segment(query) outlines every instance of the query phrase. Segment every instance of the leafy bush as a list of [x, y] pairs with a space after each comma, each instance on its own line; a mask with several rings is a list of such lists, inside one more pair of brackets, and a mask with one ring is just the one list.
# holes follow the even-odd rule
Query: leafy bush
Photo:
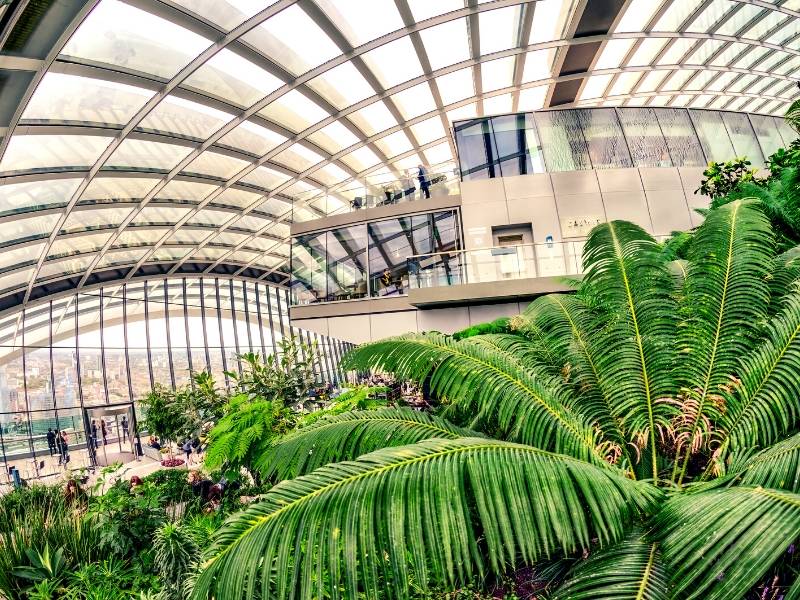
[[160, 599], [165, 600], [181, 600], [187, 596], [187, 582], [191, 573], [195, 569], [200, 553], [194, 536], [188, 528], [176, 523], [166, 523], [157, 530], [153, 540], [153, 546], [158, 574], [161, 585]]

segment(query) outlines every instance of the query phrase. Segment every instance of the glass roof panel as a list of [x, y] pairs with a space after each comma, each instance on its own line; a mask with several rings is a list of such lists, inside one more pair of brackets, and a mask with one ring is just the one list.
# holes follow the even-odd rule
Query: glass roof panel
[[79, 200], [108, 200], [131, 199], [140, 199], [147, 195], [155, 186], [159, 180], [152, 178], [120, 177], [95, 177], [89, 184], [81, 195]]
[[4, 222], [2, 225], [3, 237], [3, 242], [18, 241], [33, 237], [42, 237], [51, 234], [62, 213], [48, 214], [27, 213], [23, 217]]
[[598, 60], [595, 65], [595, 69], [608, 69], [620, 67], [624, 58], [630, 50], [636, 40], [630, 38], [628, 39], [621, 39], [611, 40], [606, 43]]
[[204, 199], [215, 190], [219, 188], [215, 185], [206, 183], [173, 179], [162, 188], [154, 197], [161, 199], [187, 200], [198, 202]]
[[617, 32], [635, 32], [644, 31], [645, 27], [650, 21], [659, 7], [659, 3], [648, 0], [633, 0], [628, 6], [614, 31]]
[[20, 211], [46, 207], [55, 204], [66, 205], [80, 184], [83, 179], [75, 178], [67, 179], [53, 179], [38, 181], [32, 181], [15, 183], [13, 179], [6, 179], [0, 180], [0, 216]]
[[228, 180], [252, 163], [247, 161], [215, 152], [207, 151], [201, 154], [186, 167], [183, 172], [194, 174], [207, 175]]
[[[299, 75], [341, 54], [340, 50], [327, 34], [297, 5], [292, 5], [283, 10], [241, 38], [294, 74]], [[296, 43], [301, 39], [303, 43]]]
[[127, 264], [133, 264], [138, 262], [145, 254], [149, 250], [146, 248], [137, 249], [117, 250], [108, 251], [98, 262], [95, 268], [97, 270], [114, 265]]
[[109, 137], [78, 135], [18, 135], [12, 135], [5, 153], [0, 164], [0, 172], [9, 172], [33, 169], [41, 169], [71, 167], [87, 167], [93, 165], [111, 141]]
[[447, 105], [475, 95], [473, 80], [473, 70], [470, 68], [464, 68], [445, 75], [437, 77], [436, 81], [440, 91], [444, 104]]
[[510, 93], [486, 98], [483, 99], [484, 110], [484, 114], [489, 115], [494, 115], [512, 112], [512, 97]]
[[404, 131], [401, 130], [376, 140], [375, 144], [387, 157], [393, 157], [413, 149], [412, 145]]
[[166, 227], [162, 228], [140, 227], [129, 228], [119, 234], [115, 242], [114, 247], [118, 248], [128, 246], [132, 246], [155, 245], [170, 229]]
[[788, 15], [775, 11], [768, 11], [768, 14], [755, 23], [752, 27], [745, 31], [743, 37], [751, 39], [762, 39], [767, 33], [785, 22], [789, 18]]
[[23, 121], [42, 121], [75, 122], [84, 124], [125, 125], [134, 115], [153, 95], [153, 91], [128, 85], [80, 76], [48, 72], [39, 84], [21, 116]]
[[117, 0], [103, 0], [89, 14], [62, 50], [63, 55], [87, 59], [166, 78], [170, 78], [206, 48], [211, 45], [210, 41], [176, 24]]
[[268, 214], [280, 216], [292, 209], [292, 205], [288, 202], [277, 198], [270, 198], [258, 206], [258, 211], [264, 212]]
[[181, 228], [173, 233], [168, 239], [168, 243], [189, 244], [198, 244], [202, 242], [213, 234], [213, 230], [205, 230]]
[[663, 15], [657, 22], [653, 30], [656, 31], [677, 31], [680, 26], [686, 21], [697, 8], [698, 4], [696, 0], [673, 0]]
[[134, 208], [130, 206], [124, 207], [118, 207], [93, 208], [91, 209], [73, 210], [67, 218], [61, 229], [62, 232], [82, 231], [89, 229], [94, 229], [109, 226], [115, 226], [119, 225], [133, 212]]
[[322, 168], [311, 172], [311, 176], [330, 186], [350, 178], [350, 174], [336, 164], [329, 164]]
[[642, 41], [627, 64], [630, 66], [641, 66], [650, 65], [658, 54], [659, 54], [669, 40], [666, 38], [647, 38]]
[[284, 174], [264, 166], [260, 166], [255, 169], [243, 177], [240, 181], [247, 183], [266, 189], [272, 189], [289, 180], [291, 176]]
[[547, 94], [547, 86], [538, 86], [536, 87], [521, 90], [519, 96], [518, 109], [527, 111], [534, 110], [538, 110], [542, 108]]
[[426, 144], [446, 136], [447, 135], [440, 117], [436, 116], [423, 121], [410, 127], [419, 144]]
[[207, 139], [210, 135], [234, 118], [234, 115], [213, 108], [205, 105], [170, 95], [160, 102], [140, 123], [139, 127], [161, 133], [172, 133], [203, 140]]
[[481, 68], [482, 92], [485, 93], [504, 88], [511, 87], [513, 83], [513, 78], [515, 66], [515, 57], [511, 56], [484, 63]]
[[[0, 270], [6, 270], [17, 265], [28, 264], [32, 262], [36, 262], [44, 249], [44, 241], [36, 244], [31, 244], [16, 248], [4, 248], [0, 254]], [[2, 280], [2, 276], [0, 276], [0, 287], [6, 287]]]
[[354, 170], [360, 172], [379, 163], [380, 161], [379, 157], [371, 150], [365, 146], [342, 157], [341, 160], [344, 162]]
[[480, 42], [481, 54], [488, 54], [510, 48], [517, 44], [520, 8], [518, 5], [504, 8], [481, 12], [479, 16]]
[[394, 41], [383, 45], [362, 55], [362, 58], [378, 79], [383, 88], [387, 89], [406, 81], [413, 79], [422, 75], [423, 71], [418, 59], [414, 46], [409, 37], [405, 36]]
[[733, 6], [739, 10], [731, 11], [731, 16], [717, 29], [717, 33], [725, 35], [734, 35], [738, 33], [757, 16], [764, 10], [760, 7], [747, 4], [739, 4]]
[[712, 0], [711, 4], [706, 7], [692, 22], [687, 29], [687, 31], [704, 33], [713, 29], [714, 25], [718, 23], [728, 12], [737, 5], [726, 0]]
[[626, 72], [618, 75], [616, 80], [609, 91], [609, 96], [615, 96], [629, 94], [644, 74], [641, 72]]
[[194, 214], [188, 219], [187, 224], [193, 224], [210, 226], [215, 227], [228, 223], [235, 218], [235, 214], [230, 212], [210, 209], [203, 209]]
[[694, 39], [680, 38], [678, 39], [674, 39], [662, 56], [658, 61], [658, 65], [670, 65], [679, 64], [682, 60], [695, 46], [699, 42]]
[[420, 33], [431, 67], [435, 70], [466, 60], [470, 59], [470, 52], [466, 18], [460, 18], [421, 31]]
[[697, 45], [694, 51], [685, 62], [688, 64], [705, 64], [709, 59], [713, 55], [726, 43], [718, 40], [707, 40]]
[[606, 75], [595, 75], [588, 78], [585, 83], [580, 95], [580, 99], [582, 100], [599, 97], [603, 95], [613, 76], [614, 75], [608, 74]]
[[149, 204], [143, 208], [134, 218], [131, 222], [132, 225], [152, 225], [159, 224], [172, 225], [188, 215], [194, 208], [191, 206], [179, 206], [181, 207], [153, 204]]
[[335, 121], [308, 136], [308, 139], [312, 141], [331, 153], [335, 153], [358, 142], [360, 139], [339, 121]]
[[176, 4], [202, 17], [226, 30], [231, 30], [258, 12], [274, 4], [276, 0], [171, 0]]
[[38, 279], [46, 279], [55, 276], [82, 272], [86, 270], [92, 262], [96, 255], [92, 253], [88, 255], [71, 258], [44, 262], [40, 270]]
[[[369, 136], [394, 126], [398, 124], [386, 106], [381, 100], [368, 105], [361, 109], [350, 114], [348, 118], [365, 133]], [[395, 94], [392, 99], [397, 98], [401, 94]], [[420, 84], [427, 86], [428, 84]], [[428, 94], [430, 98], [429, 89]]]
[[191, 153], [194, 148], [159, 142], [129, 138], [122, 141], [106, 162], [105, 167], [151, 169], [168, 171], [175, 167], [178, 163]]
[[393, 0], [371, 0], [367, 3], [360, 0], [318, 0], [318, 4], [353, 46], [358, 46], [392, 31], [403, 28], [403, 22]]
[[308, 82], [308, 86], [319, 94], [339, 110], [343, 109], [375, 94], [375, 92], [364, 77], [350, 61], [329, 70]]
[[433, 165], [438, 165], [454, 160], [448, 143], [443, 143], [431, 147], [425, 150], [424, 153], [427, 159], [428, 164]]
[[448, 12], [464, 8], [463, 0], [438, 0], [434, 3], [429, 0], [408, 0], [409, 6], [416, 21], [420, 21]]
[[262, 156], [275, 147], [286, 141], [286, 137], [267, 128], [250, 121], [244, 121], [231, 131], [220, 139], [218, 143], [260, 156]]
[[273, 157], [273, 161], [277, 163], [299, 172], [304, 171], [310, 167], [322, 161], [323, 157], [299, 143], [294, 144]]
[[169, 247], [162, 246], [157, 251], [156, 249], [147, 262], [168, 262], [177, 261], [185, 257], [194, 247], [183, 248]]
[[242, 190], [231, 187], [225, 190], [214, 198], [214, 203], [241, 208], [249, 206], [263, 196], [263, 194]]
[[550, 78], [552, 74], [552, 66], [555, 53], [555, 49], [549, 49], [530, 52], [525, 55], [525, 61], [522, 80], [523, 83]]
[[283, 85], [283, 81], [245, 58], [228, 49], [223, 49], [185, 80], [185, 84], [192, 87], [238, 105], [246, 107], [251, 105]]
[[271, 103], [258, 113], [262, 116], [288, 128], [296, 133], [328, 117], [330, 115], [318, 105], [296, 90], [292, 90]]
[[549, 41], [561, 38], [564, 29], [569, 16], [572, 2], [565, 0], [541, 0], [535, 3], [534, 10], [534, 25], [532, 26], [528, 42], [530, 44]]
[[[412, 119], [418, 116], [432, 111], [436, 109], [436, 104], [430, 88], [428, 82], [424, 82], [392, 95], [391, 97], [404, 119]], [[384, 129], [393, 125], [385, 125]], [[388, 118], [392, 119], [391, 114]]]
[[58, 236], [53, 243], [48, 254], [48, 259], [79, 253], [85, 253], [98, 251], [105, 245], [114, 233], [113, 231], [104, 231], [102, 232], [87, 232], [80, 235]]

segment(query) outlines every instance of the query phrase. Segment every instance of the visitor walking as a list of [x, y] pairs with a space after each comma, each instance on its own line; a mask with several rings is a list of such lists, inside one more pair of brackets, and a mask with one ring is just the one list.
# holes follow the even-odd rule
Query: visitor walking
[[90, 433], [91, 438], [90, 443], [96, 449], [99, 445], [97, 424], [95, 420], [91, 420]]
[[52, 456], [57, 452], [56, 445], [56, 436], [52, 428], [49, 428], [47, 434], [47, 440], [50, 456]]
[[182, 447], [182, 449], [186, 456], [187, 465], [192, 463], [191, 457], [193, 448], [192, 447], [192, 442], [188, 437]]
[[424, 194], [425, 198], [428, 199], [430, 198], [430, 182], [427, 173], [425, 169], [422, 165], [418, 165], [418, 179], [420, 186], [421, 193]]
[[66, 431], [62, 430], [60, 433], [59, 438], [61, 442], [61, 456], [58, 464], [66, 464], [69, 460], [69, 442], [68, 437]]
[[129, 426], [126, 415], [123, 415], [121, 422], [122, 429], [123, 433], [123, 437], [127, 440], [129, 436]]
[[107, 429], [106, 425], [105, 420], [101, 418], [100, 420], [101, 428], [101, 433], [103, 441], [103, 445], [107, 445]]

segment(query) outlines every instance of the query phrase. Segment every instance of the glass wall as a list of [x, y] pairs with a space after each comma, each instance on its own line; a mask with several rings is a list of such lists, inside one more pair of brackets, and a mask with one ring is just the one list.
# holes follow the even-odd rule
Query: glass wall
[[[61, 470], [48, 448], [46, 432], [50, 427], [68, 432], [71, 449], [85, 447], [84, 408], [136, 403], [156, 383], [172, 387], [190, 384], [191, 374], [210, 369], [221, 389], [231, 386], [223, 371], [239, 370], [238, 354], [251, 351], [264, 355], [276, 353], [278, 343], [284, 335], [300, 335], [305, 342], [316, 342], [315, 371], [320, 382], [340, 382], [339, 358], [352, 345], [291, 326], [288, 314], [288, 290], [253, 281], [222, 278], [176, 278], [146, 281], [134, 281], [38, 303], [0, 319], [0, 484], [8, 481], [8, 466], [15, 465], [25, 479], [51, 474]], [[88, 459], [75, 452], [71, 467], [88, 466]]]
[[408, 256], [452, 251], [461, 248], [457, 210], [393, 218], [295, 237], [292, 241], [292, 272], [291, 287], [294, 304], [304, 304], [371, 297], [397, 296], [408, 293], [409, 269], [406, 260]]
[[767, 157], [791, 137], [782, 119], [777, 117], [720, 111], [676, 108], [620, 107], [543, 111], [481, 118], [453, 123], [463, 181], [533, 173], [633, 167], [701, 167], [712, 161], [725, 161], [737, 156], [745, 156], [756, 166], [763, 165]]

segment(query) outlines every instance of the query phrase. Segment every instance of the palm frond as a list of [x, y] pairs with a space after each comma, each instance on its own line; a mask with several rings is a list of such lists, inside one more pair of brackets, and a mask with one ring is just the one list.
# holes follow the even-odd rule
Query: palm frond
[[468, 340], [458, 341], [437, 333], [407, 335], [363, 345], [352, 350], [344, 359], [345, 369], [377, 369], [393, 373], [401, 378], [421, 382], [429, 381], [432, 395], [453, 404], [457, 415], [465, 415], [472, 419], [470, 427], [481, 429], [490, 427], [497, 430], [500, 436], [541, 448], [596, 462], [602, 461], [603, 454], [597, 443], [597, 434], [587, 422], [565, 406], [566, 400], [563, 389], [554, 389], [502, 352]]
[[691, 415], [679, 428], [678, 439], [685, 442], [678, 447], [677, 457], [683, 457], [678, 483], [683, 479], [696, 435], [707, 438], [709, 431], [699, 431], [706, 419], [717, 420], [723, 407], [722, 388], [730, 383], [730, 374], [736, 370], [740, 356], [749, 351], [757, 325], [766, 315], [769, 302], [769, 290], [765, 280], [772, 257], [773, 245], [770, 223], [755, 201], [738, 200], [712, 211], [696, 232], [689, 254], [689, 266], [684, 287], [682, 310], [685, 318], [680, 339], [681, 352], [680, 381], [693, 407]]
[[256, 467], [265, 478], [276, 477], [280, 480], [297, 477], [328, 463], [354, 459], [361, 455], [383, 448], [410, 444], [431, 438], [454, 439], [462, 437], [483, 437], [474, 431], [458, 427], [439, 417], [406, 408], [386, 408], [378, 410], [349, 412], [323, 418], [274, 442], [256, 462]]
[[[570, 553], [587, 548], [594, 538], [602, 545], [621, 539], [627, 521], [661, 496], [655, 487], [621, 477], [620, 472], [526, 446], [484, 439], [463, 438], [456, 440], [428, 440], [415, 445], [385, 449], [360, 457], [357, 461], [328, 465], [305, 476], [278, 484], [258, 503], [228, 520], [207, 553], [193, 597], [227, 600], [253, 597], [258, 588], [261, 597], [356, 598], [360, 592], [373, 599], [381, 592], [397, 598], [409, 598], [409, 573], [424, 588], [432, 584], [454, 585], [491, 570], [499, 574], [519, 561], [531, 562], [551, 554]], [[480, 557], [489, 556], [488, 566]]]
[[689, 600], [727, 600], [743, 597], [758, 582], [774, 563], [800, 535], [800, 495], [758, 487], [735, 487], [693, 494], [678, 494], [668, 501], [654, 521], [654, 531], [661, 532], [664, 561], [674, 574], [675, 596]]
[[798, 290], [798, 283], [800, 283], [800, 246], [796, 246], [776, 256], [772, 262], [772, 268], [768, 280], [771, 298], [770, 309], [771, 317], [783, 307], [783, 301], [787, 295]]
[[666, 428], [674, 411], [672, 404], [660, 400], [674, 396], [673, 355], [671, 340], [676, 328], [676, 313], [669, 272], [659, 244], [641, 228], [629, 222], [614, 221], [594, 227], [584, 247], [583, 265], [586, 270], [584, 286], [612, 311], [611, 321], [598, 337], [598, 344], [606, 350], [596, 361], [600, 383], [606, 387], [606, 395], [615, 398], [614, 416], [620, 419], [629, 436], [637, 436], [643, 448], [649, 448], [653, 479], [659, 479], [656, 446], [657, 431]]
[[728, 474], [743, 485], [752, 486], [759, 486], [790, 491], [795, 493], [800, 492], [800, 433], [783, 440], [747, 459], [738, 461], [731, 465]]
[[668, 571], [664, 565], [658, 544], [644, 539], [638, 531], [617, 544], [590, 554], [588, 559], [578, 562], [568, 574], [564, 583], [550, 596], [550, 600], [671, 600], [672, 596]]
[[784, 120], [800, 135], [800, 100], [795, 100], [789, 107], [786, 112], [784, 116]]
[[722, 459], [728, 453], [735, 454], [753, 447], [770, 445], [796, 425], [799, 407], [795, 399], [800, 395], [800, 294], [795, 293], [786, 299], [785, 308], [771, 320], [765, 330], [763, 343], [744, 358], [739, 369], [741, 380], [733, 383], [733, 392], [727, 395], [726, 410], [718, 422], [720, 451]]

